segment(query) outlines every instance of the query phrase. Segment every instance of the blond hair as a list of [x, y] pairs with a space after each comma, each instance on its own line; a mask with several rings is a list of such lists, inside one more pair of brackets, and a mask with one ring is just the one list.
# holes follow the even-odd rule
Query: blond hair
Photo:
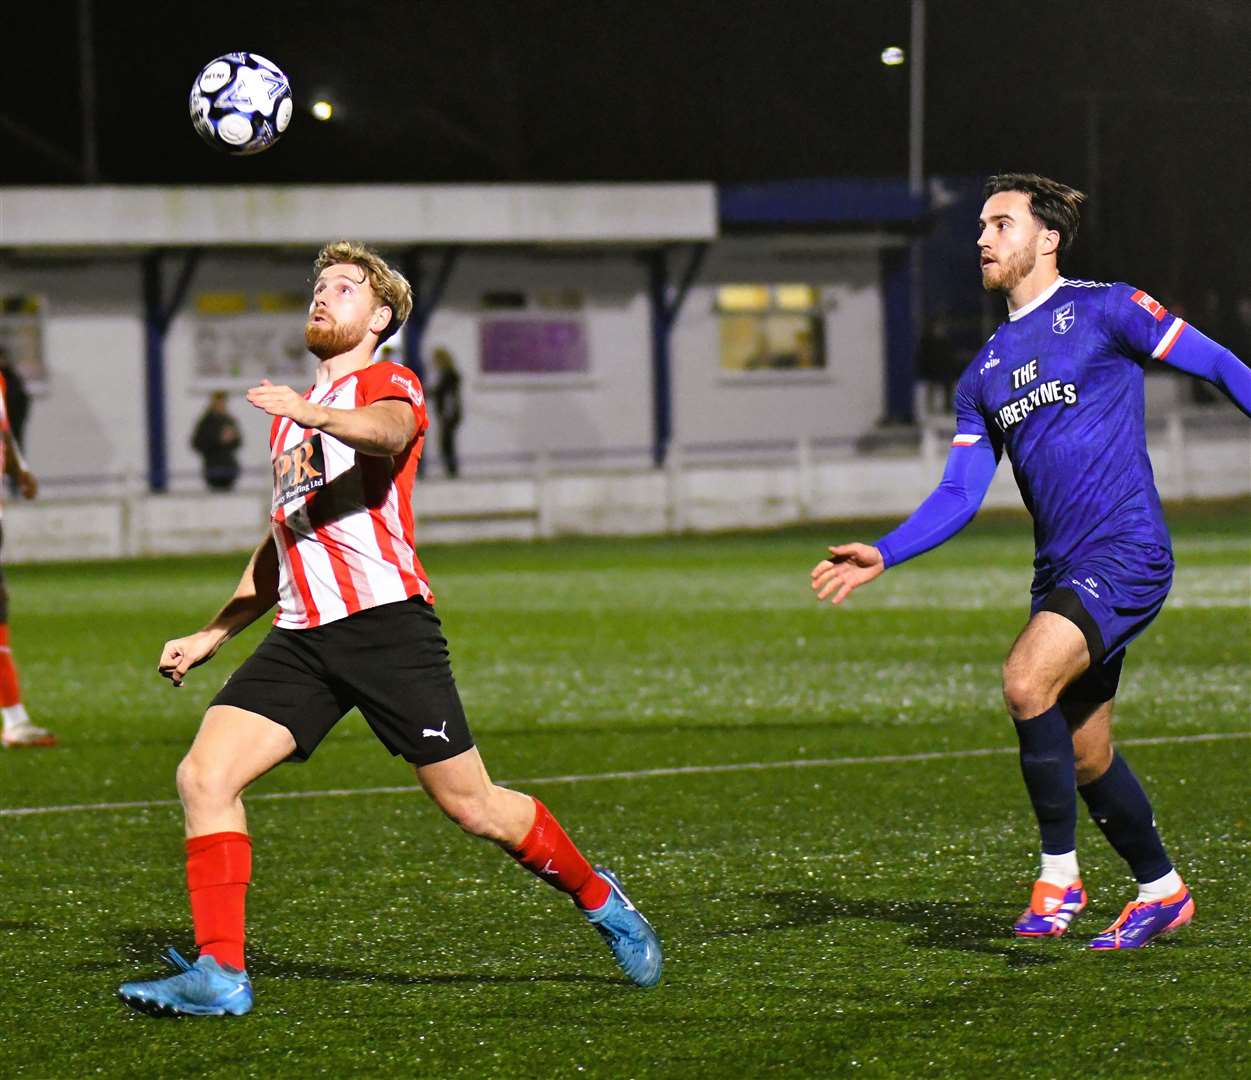
[[389, 339], [400, 329], [411, 313], [413, 304], [411, 286], [403, 275], [389, 266], [381, 256], [364, 244], [343, 240], [324, 245], [314, 263], [314, 271], [317, 276], [329, 266], [345, 264], [353, 265], [362, 270], [380, 306], [388, 306], [391, 311], [391, 320], [379, 335], [378, 346]]

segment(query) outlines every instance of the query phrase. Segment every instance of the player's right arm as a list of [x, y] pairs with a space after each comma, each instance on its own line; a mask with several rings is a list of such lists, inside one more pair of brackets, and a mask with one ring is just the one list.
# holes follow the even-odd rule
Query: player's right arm
[[856, 543], [829, 547], [830, 555], [811, 570], [811, 584], [819, 599], [839, 605], [851, 592], [881, 575], [886, 569], [926, 552], [954, 536], [974, 518], [994, 477], [1001, 447], [992, 439], [976, 403], [972, 380], [981, 377], [973, 363], [960, 381], [956, 396], [957, 429], [940, 484], [904, 523], [871, 545]]
[[165, 642], [157, 671], [177, 686], [181, 686], [184, 677], [190, 669], [210, 660], [223, 644], [272, 608], [278, 599], [278, 557], [273, 535], [268, 533], [255, 550], [231, 598], [204, 628], [190, 635]]
[[30, 471], [18, 445], [10, 430], [6, 426], [3, 431], [5, 470], [15, 481], [22, 496], [27, 499], [34, 499], [38, 491], [38, 483], [34, 475]]

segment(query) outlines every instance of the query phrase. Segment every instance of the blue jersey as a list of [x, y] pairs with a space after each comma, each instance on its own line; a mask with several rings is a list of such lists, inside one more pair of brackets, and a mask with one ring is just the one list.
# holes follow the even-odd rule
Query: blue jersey
[[1145, 442], [1144, 365], [1166, 356], [1186, 326], [1148, 295], [1128, 286], [1061, 279], [1001, 325], [965, 371], [956, 390], [956, 446], [988, 441], [997, 460], [1006, 451], [1024, 502], [1034, 520], [1037, 578], [1043, 579], [1084, 556], [1114, 543], [1171, 548]]
[[1108, 556], [1124, 565], [1137, 564], [1142, 576], [1161, 580], [1173, 560], [1145, 444], [1143, 366], [1156, 360], [1212, 383], [1251, 418], [1251, 369], [1225, 348], [1168, 312], [1150, 296], [1127, 286], [1059, 280], [1031, 303], [1010, 316], [963, 374], [956, 393], [957, 429], [940, 484], [906, 521], [876, 542], [885, 567], [895, 566], [946, 541], [973, 519], [988, 489], [1003, 451], [1007, 449], [1024, 500], [1034, 517], [1037, 548], [1035, 590], [1050, 588], [1055, 574], [1085, 556]]

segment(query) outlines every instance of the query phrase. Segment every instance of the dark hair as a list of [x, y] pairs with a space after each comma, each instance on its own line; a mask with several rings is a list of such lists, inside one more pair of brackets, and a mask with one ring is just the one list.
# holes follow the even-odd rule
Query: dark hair
[[1060, 233], [1060, 254], [1067, 254], [1076, 239], [1080, 218], [1080, 207], [1087, 197], [1083, 192], [1037, 174], [1021, 173], [1004, 173], [990, 176], [984, 185], [983, 199], [1004, 192], [1019, 192], [1028, 196], [1031, 215], [1046, 228]]

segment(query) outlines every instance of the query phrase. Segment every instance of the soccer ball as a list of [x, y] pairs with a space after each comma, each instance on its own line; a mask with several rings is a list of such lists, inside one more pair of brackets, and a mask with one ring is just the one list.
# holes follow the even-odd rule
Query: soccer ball
[[269, 60], [255, 53], [235, 52], [216, 58], [204, 67], [196, 78], [190, 93], [190, 115], [197, 133], [212, 147], [232, 155], [251, 155], [266, 149], [280, 137], [289, 125], [293, 108], [290, 83], [285, 74]]

